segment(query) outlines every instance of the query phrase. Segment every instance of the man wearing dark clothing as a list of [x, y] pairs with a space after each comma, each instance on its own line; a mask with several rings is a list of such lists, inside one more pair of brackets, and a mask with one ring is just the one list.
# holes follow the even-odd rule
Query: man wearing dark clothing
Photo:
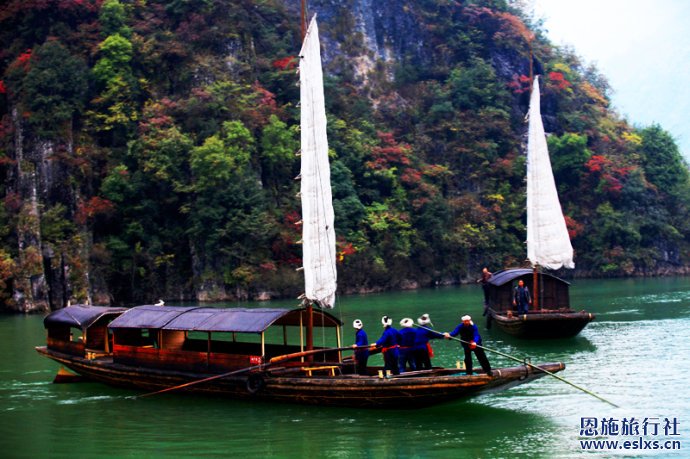
[[527, 313], [532, 302], [529, 290], [524, 284], [523, 280], [518, 280], [518, 286], [514, 288], [513, 301], [513, 305], [517, 307], [518, 314], [525, 314]]
[[492, 376], [492, 372], [490, 364], [481, 346], [482, 342], [481, 336], [479, 335], [478, 328], [471, 320], [470, 315], [466, 315], [461, 318], [462, 322], [452, 332], [444, 334], [447, 339], [460, 335], [464, 352], [464, 361], [467, 375], [472, 375], [473, 366], [472, 357], [472, 352], [474, 352], [480, 364], [487, 375]]
[[482, 271], [482, 277], [475, 282], [481, 283], [483, 291], [484, 299], [484, 306], [485, 308], [483, 316], [487, 314], [487, 310], [489, 303], [489, 290], [488, 283], [492, 276], [492, 273], [488, 271], [488, 268], [484, 267]]
[[413, 327], [414, 323], [412, 319], [408, 318], [403, 318], [400, 323], [402, 327], [399, 332], [401, 338], [399, 352], [399, 367], [401, 374], [407, 370], [414, 371], [417, 369], [414, 357], [414, 348], [416, 336], [416, 332]]
[[382, 324], [384, 327], [384, 331], [380, 339], [371, 348], [381, 347], [384, 359], [384, 366], [385, 370], [390, 372], [395, 375], [399, 375], [399, 351], [400, 335], [398, 331], [392, 327], [392, 319], [387, 316], [382, 316]]
[[[356, 369], [357, 374], [362, 375], [368, 375], [367, 366], [369, 354], [369, 349], [356, 349], [354, 355], [355, 355]], [[358, 319], [353, 322], [353, 326], [357, 331], [355, 337], [355, 342], [354, 346], [357, 347], [368, 346], [368, 338], [366, 333], [363, 329], [363, 324], [361, 320]]]
[[429, 343], [430, 339], [436, 339], [444, 337], [441, 333], [431, 330], [433, 326], [430, 319], [429, 314], [424, 314], [417, 319], [417, 321], [420, 327], [416, 328], [415, 351], [415, 362], [418, 370], [427, 369], [431, 369], [432, 367], [430, 359], [433, 356], [431, 347]]

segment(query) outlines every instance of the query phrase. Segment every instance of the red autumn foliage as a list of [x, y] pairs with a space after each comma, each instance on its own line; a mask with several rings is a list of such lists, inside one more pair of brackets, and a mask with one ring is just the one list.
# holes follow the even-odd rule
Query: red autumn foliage
[[272, 64], [273, 67], [279, 70], [291, 70], [297, 68], [298, 58], [295, 56], [289, 56], [273, 61]]
[[611, 161], [607, 158], [601, 155], [593, 155], [590, 159], [584, 166], [591, 172], [598, 172], [611, 164]]
[[353, 243], [349, 243], [343, 240], [338, 241], [338, 247], [339, 247], [337, 260], [340, 263], [344, 262], [345, 258], [357, 252], [357, 250], [354, 246]]
[[6, 92], [6, 87], [3, 80], [0, 80], [0, 94], [5, 94]]
[[96, 196], [87, 201], [79, 203], [75, 217], [76, 223], [83, 225], [89, 220], [95, 217], [95, 216], [105, 214], [111, 212], [114, 208], [114, 204], [110, 201], [100, 197]]
[[568, 231], [569, 236], [571, 240], [575, 238], [584, 231], [584, 225], [573, 218], [566, 215], [565, 220]]
[[634, 170], [635, 166], [625, 166], [615, 167], [612, 160], [601, 155], [593, 155], [585, 165], [588, 171], [592, 174], [598, 174], [600, 177], [601, 189], [606, 192], [617, 196], [622, 191], [623, 185], [623, 179], [628, 176], [630, 172]]
[[260, 263], [260, 269], [265, 272], [271, 271], [272, 272], [277, 270], [275, 263], [271, 262]]
[[30, 69], [30, 62], [32, 55], [32, 49], [28, 49], [18, 56], [10, 65], [10, 69], [17, 69], [21, 70], [26, 73], [28, 73]]
[[377, 135], [383, 146], [376, 147], [372, 148], [371, 152], [372, 160], [366, 162], [366, 166], [375, 170], [385, 170], [395, 166], [407, 166], [411, 162], [409, 157], [411, 150], [410, 146], [406, 144], [398, 144], [394, 138], [392, 133], [382, 132], [378, 132]]
[[570, 87], [571, 83], [567, 80], [563, 74], [559, 72], [549, 72], [548, 77], [553, 86], [560, 90], [564, 90]]
[[525, 75], [513, 75], [512, 81], [507, 84], [508, 88], [515, 94], [521, 94], [530, 91], [531, 84], [531, 80], [529, 76]]

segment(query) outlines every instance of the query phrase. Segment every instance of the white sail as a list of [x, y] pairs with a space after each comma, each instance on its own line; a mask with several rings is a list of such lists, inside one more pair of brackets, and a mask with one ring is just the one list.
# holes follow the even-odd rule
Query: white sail
[[543, 124], [540, 111], [540, 99], [538, 77], [535, 77], [530, 101], [527, 164], [527, 256], [533, 267], [538, 266], [550, 269], [558, 269], [562, 267], [574, 269], [573, 252], [552, 171]]
[[315, 16], [309, 25], [300, 54], [299, 71], [300, 75], [301, 107], [301, 192], [303, 231], [303, 263], [305, 279], [305, 296], [308, 301], [316, 302], [319, 306], [330, 308], [334, 307], [337, 276], [336, 269], [334, 218], [330, 181], [325, 106], [318, 28]]

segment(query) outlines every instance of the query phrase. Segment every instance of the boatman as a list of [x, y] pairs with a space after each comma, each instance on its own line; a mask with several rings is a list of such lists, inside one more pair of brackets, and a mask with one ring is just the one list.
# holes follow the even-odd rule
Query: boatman
[[518, 286], [514, 288], [513, 299], [513, 305], [517, 307], [518, 314], [525, 314], [527, 313], [532, 302], [529, 290], [524, 284], [524, 282], [521, 278], [518, 282]]
[[399, 366], [401, 374], [407, 370], [414, 371], [417, 369], [414, 357], [416, 334], [414, 327], [414, 321], [410, 318], [405, 318], [400, 321], [401, 328], [400, 333], [401, 338], [399, 352]]
[[489, 281], [492, 277], [492, 273], [488, 269], [487, 267], [484, 267], [482, 271], [481, 277], [475, 282], [481, 283], [483, 291], [484, 299], [484, 311], [483, 315], [486, 316], [488, 312], [489, 298]]
[[399, 358], [399, 349], [400, 335], [398, 331], [392, 327], [392, 319], [387, 316], [383, 316], [381, 320], [384, 330], [383, 334], [378, 341], [371, 346], [371, 350], [377, 347], [381, 347], [384, 359], [384, 366], [385, 370], [390, 372], [395, 375], [399, 375], [399, 366], [398, 362]]
[[450, 333], [443, 333], [446, 339], [457, 336], [459, 333], [464, 351], [464, 361], [467, 375], [472, 375], [473, 366], [472, 357], [472, 352], [474, 352], [480, 364], [487, 375], [492, 376], [492, 370], [489, 362], [482, 347], [482, 340], [477, 327], [472, 321], [470, 315], [464, 315], [461, 319], [462, 322]]
[[432, 368], [430, 359], [433, 357], [433, 350], [430, 343], [429, 344], [430, 339], [435, 339], [442, 338], [443, 334], [432, 330], [433, 326], [429, 314], [424, 314], [416, 320], [419, 326], [416, 330], [415, 351], [415, 361], [417, 370], [428, 369]]
[[368, 346], [368, 338], [366, 333], [363, 329], [363, 324], [361, 320], [357, 319], [353, 321], [353, 327], [356, 331], [354, 348], [358, 348], [354, 354], [357, 374], [362, 375], [368, 375], [367, 366], [369, 354], [369, 349], [367, 348], [362, 349], [361, 346]]

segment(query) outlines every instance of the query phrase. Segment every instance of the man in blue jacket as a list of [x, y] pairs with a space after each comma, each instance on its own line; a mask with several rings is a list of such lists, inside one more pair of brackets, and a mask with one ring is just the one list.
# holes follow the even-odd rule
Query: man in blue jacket
[[372, 349], [381, 346], [384, 359], [384, 367], [386, 371], [390, 371], [392, 374], [396, 375], [400, 374], [398, 362], [399, 358], [399, 345], [400, 341], [399, 332], [392, 327], [392, 319], [387, 316], [383, 316], [381, 320], [384, 330], [383, 334], [377, 342], [372, 345]]
[[411, 372], [417, 370], [414, 356], [416, 333], [413, 327], [415, 322], [410, 318], [403, 318], [400, 323], [401, 327], [402, 327], [399, 333], [401, 338], [399, 352], [399, 363], [400, 373], [405, 372], [408, 368]]
[[487, 375], [492, 376], [492, 372], [491, 367], [482, 347], [482, 340], [477, 327], [472, 321], [470, 315], [466, 315], [461, 318], [462, 322], [450, 333], [444, 333], [446, 339], [460, 335], [464, 352], [464, 361], [467, 375], [472, 375], [473, 366], [472, 357], [472, 352], [474, 352], [480, 364]]
[[416, 330], [415, 351], [415, 358], [417, 370], [427, 369], [431, 369], [432, 367], [430, 359], [433, 356], [431, 347], [429, 343], [430, 339], [435, 339], [442, 338], [444, 334], [431, 330], [433, 326], [429, 314], [424, 314], [417, 319], [419, 326]]
[[360, 375], [368, 375], [367, 366], [369, 354], [368, 348], [361, 349], [362, 346], [368, 346], [368, 338], [366, 333], [363, 329], [363, 324], [361, 320], [357, 319], [353, 321], [353, 327], [356, 331], [354, 347], [358, 347], [354, 354], [356, 365], [356, 372]]

